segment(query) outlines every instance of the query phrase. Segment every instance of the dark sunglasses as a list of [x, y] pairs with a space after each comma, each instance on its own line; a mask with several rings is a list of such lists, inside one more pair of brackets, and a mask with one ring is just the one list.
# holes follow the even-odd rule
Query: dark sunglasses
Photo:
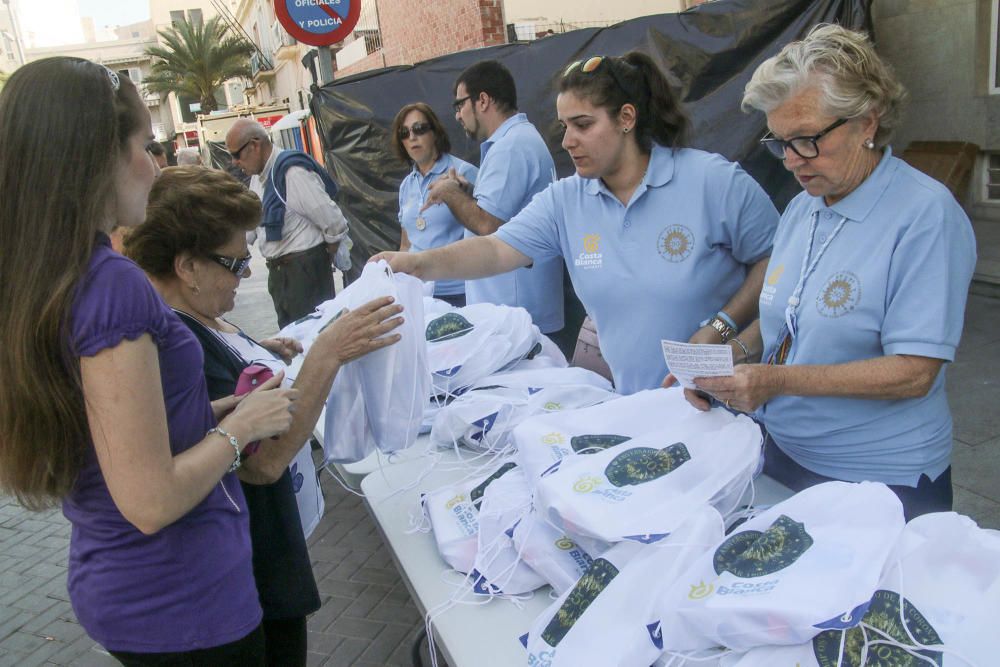
[[420, 122], [418, 121], [410, 127], [404, 126], [399, 127], [398, 135], [401, 140], [405, 140], [409, 138], [411, 134], [414, 136], [421, 136], [433, 130], [432, 127], [428, 122]]
[[795, 154], [804, 159], [813, 159], [819, 155], [818, 140], [835, 129], [849, 121], [845, 118], [841, 118], [814, 135], [793, 137], [788, 139], [781, 139], [771, 136], [765, 136], [760, 141], [774, 157], [782, 160], [786, 159], [786, 151], [789, 147]]
[[453, 110], [457, 113], [461, 109], [465, 102], [472, 98], [471, 94], [467, 96], [457, 99], [452, 102], [452, 106]]
[[211, 254], [208, 257], [228, 270], [235, 275], [242, 278], [250, 264], [253, 255], [249, 253], [243, 257], [233, 257]]
[[632, 91], [619, 76], [613, 63], [612, 58], [604, 56], [593, 56], [586, 59], [576, 61], [568, 65], [563, 72], [563, 77], [568, 76], [578, 69], [581, 73], [591, 74], [596, 72], [603, 68], [607, 70], [622, 92], [624, 92], [629, 98], [635, 97]]
[[242, 153], [249, 145], [251, 143], [257, 139], [256, 137], [250, 139], [245, 143], [241, 147], [235, 151], [231, 151], [230, 154], [231, 158], [235, 160], [239, 160]]

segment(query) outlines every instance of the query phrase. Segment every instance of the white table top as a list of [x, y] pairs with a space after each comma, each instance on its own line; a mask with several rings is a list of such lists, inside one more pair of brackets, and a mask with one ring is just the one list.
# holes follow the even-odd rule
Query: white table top
[[[439, 465], [411, 489], [393, 495], [396, 490], [413, 484], [431, 465], [431, 459], [423, 457], [395, 462], [364, 478], [360, 485], [366, 497], [366, 502], [395, 558], [398, 567], [419, 609], [424, 613], [449, 600], [457, 590], [442, 578], [450, 569], [438, 553], [434, 537], [431, 533], [406, 533], [410, 528], [410, 515], [418, 513], [420, 493], [432, 490], [463, 477], [469, 471], [456, 468], [457, 454], [443, 451]], [[434, 618], [433, 624], [439, 648], [452, 667], [504, 667], [526, 663], [526, 652], [517, 638], [527, 632], [533, 620], [553, 602], [546, 587], [539, 590], [519, 609], [506, 600], [496, 600], [480, 606], [459, 605]], [[773, 504], [792, 495], [791, 490], [761, 475], [756, 482], [756, 506]], [[425, 452], [427, 437], [423, 435], [410, 450]], [[461, 581], [461, 576], [452, 572], [449, 582]], [[464, 599], [477, 600], [470, 592]]]

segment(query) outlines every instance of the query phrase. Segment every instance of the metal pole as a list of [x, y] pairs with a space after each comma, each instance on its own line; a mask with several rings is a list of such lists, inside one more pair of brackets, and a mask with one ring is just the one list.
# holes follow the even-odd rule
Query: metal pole
[[7, 6], [8, 15], [14, 32], [14, 39], [17, 49], [18, 49], [19, 65], [25, 65], [25, 60], [23, 47], [18, 29], [18, 23], [14, 13], [14, 9], [11, 3], [11, 0], [2, 0]]
[[334, 80], [332, 61], [332, 53], [329, 46], [319, 46], [317, 50], [318, 71], [319, 85], [323, 85]]

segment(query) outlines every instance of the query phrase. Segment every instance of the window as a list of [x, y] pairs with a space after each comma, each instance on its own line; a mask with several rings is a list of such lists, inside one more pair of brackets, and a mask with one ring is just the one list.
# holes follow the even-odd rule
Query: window
[[983, 201], [993, 203], [1000, 203], [1000, 153], [984, 153], [982, 165], [983, 182], [982, 197]]
[[173, 11], [170, 11], [170, 16], [171, 24], [175, 26], [185, 21], [185, 16], [183, 10], [177, 10]]
[[189, 9], [188, 12], [188, 22], [193, 26], [199, 26], [203, 25], [203, 15], [201, 9]]
[[138, 84], [142, 82], [142, 77], [141, 70], [137, 67], [127, 68], [118, 70], [119, 75], [127, 78], [134, 83]]

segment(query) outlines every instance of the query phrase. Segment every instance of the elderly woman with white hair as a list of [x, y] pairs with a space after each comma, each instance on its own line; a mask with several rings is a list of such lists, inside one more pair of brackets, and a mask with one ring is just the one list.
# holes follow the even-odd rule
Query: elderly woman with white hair
[[[829, 480], [886, 482], [901, 499], [908, 519], [926, 512], [950, 510], [952, 501], [951, 473], [952, 422], [944, 388], [944, 363], [953, 360], [961, 335], [967, 292], [975, 262], [975, 242], [968, 218], [947, 188], [893, 156], [889, 143], [906, 93], [865, 35], [832, 25], [821, 25], [759, 66], [746, 88], [742, 107], [765, 112], [770, 133], [761, 141], [804, 188], [782, 214], [759, 302], [759, 320], [738, 335], [750, 358], [730, 377], [698, 379], [697, 386], [735, 410], [754, 412], [766, 429], [765, 472], [796, 490]], [[689, 402], [702, 409], [709, 408], [702, 394], [688, 391]]]

